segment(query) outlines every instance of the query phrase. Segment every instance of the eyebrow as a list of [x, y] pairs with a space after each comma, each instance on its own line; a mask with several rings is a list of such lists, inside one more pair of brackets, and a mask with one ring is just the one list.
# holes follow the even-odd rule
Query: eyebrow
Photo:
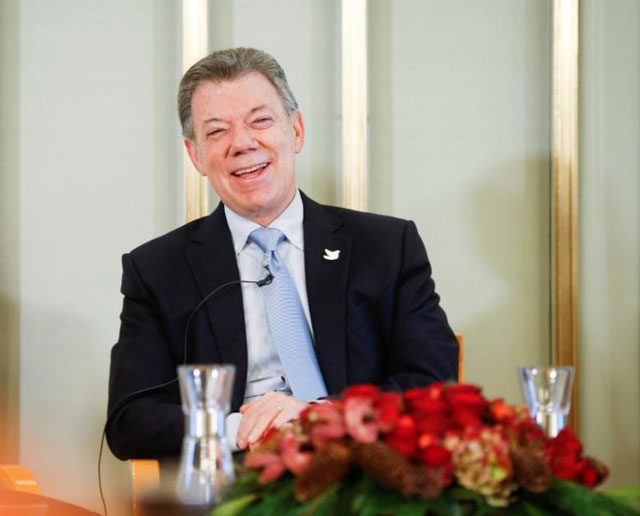
[[[263, 109], [267, 108], [269, 107], [265, 104], [254, 107], [250, 110], [247, 116], [254, 114], [254, 113]], [[202, 123], [219, 122], [224, 122], [224, 120], [214, 117], [202, 121], [204, 122]]]

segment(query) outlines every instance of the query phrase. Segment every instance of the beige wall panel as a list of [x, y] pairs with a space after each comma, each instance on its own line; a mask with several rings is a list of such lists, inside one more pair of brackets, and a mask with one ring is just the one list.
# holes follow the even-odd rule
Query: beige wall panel
[[[107, 384], [110, 350], [118, 337], [120, 308], [120, 254], [181, 223], [181, 183], [175, 101], [178, 74], [175, 3], [171, 1], [25, 0], [20, 2], [19, 117], [19, 256], [21, 357], [20, 380], [21, 438], [20, 461], [32, 470], [42, 485], [43, 493], [98, 510], [96, 469], [99, 442], [106, 413]], [[124, 507], [129, 469], [105, 452], [106, 495], [112, 510]]]
[[640, 152], [640, 3], [635, 0], [585, 0], [581, 8], [581, 85], [580, 270], [580, 353], [581, 435], [588, 451], [601, 459], [612, 468], [610, 486], [640, 484]]
[[550, 266], [549, 211], [550, 205], [551, 0], [485, 0], [474, 2], [459, 0], [398, 0], [392, 2], [372, 1], [372, 32], [370, 36], [371, 90], [370, 209], [413, 219], [418, 224], [433, 266], [437, 288], [454, 330], [465, 335], [465, 368], [467, 381], [482, 384], [489, 396], [505, 395], [510, 402], [520, 401], [515, 372], [517, 366], [549, 363], [550, 356], [549, 299]]

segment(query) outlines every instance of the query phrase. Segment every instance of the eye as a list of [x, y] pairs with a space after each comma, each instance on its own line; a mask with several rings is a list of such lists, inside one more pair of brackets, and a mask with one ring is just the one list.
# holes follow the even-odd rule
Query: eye
[[216, 129], [213, 129], [206, 133], [206, 137], [209, 138], [215, 138], [221, 136], [223, 132], [224, 134], [224, 129], [220, 128]]
[[265, 128], [270, 126], [273, 121], [274, 120], [270, 117], [261, 117], [254, 120], [253, 125], [258, 128]]

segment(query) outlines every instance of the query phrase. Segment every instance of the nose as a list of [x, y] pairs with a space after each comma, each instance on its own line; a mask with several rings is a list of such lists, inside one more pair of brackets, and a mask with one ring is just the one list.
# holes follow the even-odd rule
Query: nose
[[252, 150], [257, 150], [258, 145], [254, 138], [250, 129], [243, 125], [238, 125], [232, 131], [232, 138], [231, 142], [230, 153], [232, 156], [236, 156]]

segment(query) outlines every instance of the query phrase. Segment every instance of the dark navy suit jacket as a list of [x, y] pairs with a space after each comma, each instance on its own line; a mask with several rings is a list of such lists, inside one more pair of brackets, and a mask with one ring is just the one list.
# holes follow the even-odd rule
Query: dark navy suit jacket
[[[399, 390], [457, 377], [458, 346], [434, 288], [429, 261], [414, 222], [317, 204], [303, 194], [306, 284], [317, 357], [329, 394], [337, 395], [349, 384], [372, 383]], [[128, 393], [171, 380], [184, 359], [184, 335], [186, 320], [200, 300], [219, 285], [240, 278], [230, 233], [222, 204], [210, 216], [189, 223], [124, 255], [122, 289], [124, 297], [119, 340], [112, 350], [109, 392], [109, 410]], [[112, 417], [106, 434], [111, 449], [120, 459], [179, 455], [184, 429], [178, 387], [177, 382], [132, 400]], [[241, 289], [233, 285], [218, 292], [193, 319], [189, 334], [187, 363], [230, 363], [237, 366], [231, 408], [236, 411], [243, 402], [247, 371], [247, 351]], [[325, 250], [341, 250], [338, 260], [324, 259]]]

